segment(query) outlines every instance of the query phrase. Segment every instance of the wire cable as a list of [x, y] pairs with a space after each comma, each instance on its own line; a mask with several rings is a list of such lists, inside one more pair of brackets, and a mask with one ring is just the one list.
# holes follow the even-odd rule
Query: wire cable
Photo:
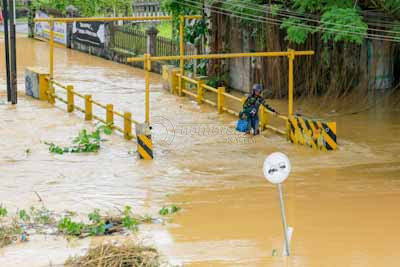
[[[344, 33], [355, 36], [355, 35], [363, 37], [368, 39], [385, 41], [400, 42], [400, 38], [393, 36], [389, 36], [367, 33], [366, 34], [355, 32], [347, 31], [343, 31], [335, 29], [331, 29], [319, 26], [315, 26], [300, 24], [299, 23], [287, 22], [289, 24], [301, 28], [311, 30], [321, 30], [335, 34]], [[284, 20], [265, 17], [249, 14], [245, 16], [235, 14], [239, 13], [231, 10], [215, 7], [208, 5], [204, 5], [214, 13], [220, 14], [224, 15], [243, 19], [258, 22], [267, 22], [271, 24], [280, 26], [283, 21]], [[186, 6], [192, 8], [202, 9], [202, 6], [196, 5], [198, 2], [195, 2], [196, 4], [192, 4], [187, 2], [194, 2], [189, 0], [182, 0], [186, 3], [179, 3]]]

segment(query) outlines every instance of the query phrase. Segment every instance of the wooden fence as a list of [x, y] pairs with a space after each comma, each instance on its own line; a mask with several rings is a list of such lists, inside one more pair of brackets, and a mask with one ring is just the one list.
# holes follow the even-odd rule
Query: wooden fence
[[163, 16], [168, 15], [161, 9], [161, 5], [160, 0], [135, 0], [132, 5], [133, 9], [133, 16]]
[[[115, 51], [128, 54], [135, 55], [144, 55], [147, 51], [147, 34], [143, 31], [138, 30], [133, 27], [112, 25], [111, 28], [111, 48]], [[179, 46], [177, 41], [163, 37], [157, 35], [156, 42], [156, 56], [170, 56], [179, 54]], [[185, 54], [190, 55], [196, 54], [196, 50], [194, 46], [190, 44], [186, 44], [185, 49]]]

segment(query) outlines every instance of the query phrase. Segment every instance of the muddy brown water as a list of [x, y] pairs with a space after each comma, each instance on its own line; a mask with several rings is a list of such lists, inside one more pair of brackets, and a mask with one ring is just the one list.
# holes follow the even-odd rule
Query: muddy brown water
[[[18, 42], [18, 82], [20, 86], [19, 104], [15, 107], [5, 103], [4, 45], [1, 39], [0, 54], [0, 86], [2, 102], [0, 106], [0, 202], [12, 210], [40, 204], [34, 191], [39, 193], [47, 207], [56, 211], [75, 210], [84, 215], [96, 208], [110, 210], [129, 204], [139, 213], [157, 215], [158, 209], [165, 204], [174, 203], [183, 208], [166, 226], [158, 225], [143, 228], [143, 238], [156, 245], [171, 262], [191, 266], [398, 266], [400, 261], [398, 247], [400, 214], [398, 206], [400, 199], [400, 110], [392, 96], [378, 101], [371, 99], [358, 106], [359, 99], [331, 103], [317, 99], [296, 101], [296, 109], [315, 116], [334, 118], [338, 124], [339, 151], [327, 153], [289, 144], [284, 138], [270, 133], [257, 137], [246, 137], [234, 131], [235, 118], [226, 114], [218, 115], [213, 107], [205, 105], [199, 106], [191, 99], [174, 97], [162, 89], [160, 75], [151, 74], [151, 111], [156, 160], [144, 163], [128, 153], [136, 150], [134, 142], [125, 141], [117, 134], [110, 136], [99, 154], [57, 156], [49, 153], [42, 141], [51, 141], [67, 145], [82, 127], [93, 128], [93, 123], [85, 122], [79, 113], [67, 114], [63, 104], [57, 103], [56, 107], [25, 97], [23, 91], [24, 69], [29, 66], [48, 67], [48, 47], [46, 43], [19, 37]], [[104, 103], [112, 103], [116, 109], [131, 111], [135, 119], [144, 120], [144, 72], [140, 70], [68, 49], [55, 48], [55, 78], [64, 83], [74, 85], [78, 92], [93, 94], [93, 98]], [[86, 240], [67, 243], [63, 238], [36, 237], [30, 242], [0, 249], [0, 266], [44, 266], [62, 263], [68, 256], [83, 252], [90, 242]], [[285, 201], [289, 225], [293, 227], [292, 256], [285, 258], [281, 256], [283, 239], [276, 188], [265, 181], [262, 174], [262, 165], [265, 157], [276, 150], [288, 154], [293, 166], [292, 174], [284, 185]], [[356, 115], [336, 116], [347, 111], [361, 110], [370, 106], [367, 110]], [[273, 105], [282, 110], [286, 107], [285, 101], [272, 101]], [[275, 249], [278, 256], [271, 256]], [[27, 155], [25, 149], [30, 149], [31, 153]]]

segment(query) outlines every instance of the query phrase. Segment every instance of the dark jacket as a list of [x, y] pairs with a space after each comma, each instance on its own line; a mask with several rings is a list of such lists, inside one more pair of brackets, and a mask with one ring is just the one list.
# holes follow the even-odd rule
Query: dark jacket
[[248, 97], [243, 105], [243, 112], [242, 110], [241, 115], [242, 117], [243, 113], [248, 117], [246, 118], [254, 117], [258, 116], [258, 113], [260, 105], [262, 105], [269, 110], [273, 112], [276, 112], [273, 108], [269, 106], [265, 99], [264, 100], [261, 96], [257, 96], [253, 93], [252, 95], [248, 96]]

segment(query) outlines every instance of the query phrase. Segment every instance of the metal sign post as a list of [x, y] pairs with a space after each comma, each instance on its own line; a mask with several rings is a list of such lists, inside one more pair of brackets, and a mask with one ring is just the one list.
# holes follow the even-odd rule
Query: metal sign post
[[4, 29], [5, 49], [5, 56], [7, 83], [7, 101], [10, 102], [11, 100], [11, 88], [10, 59], [10, 48], [9, 27], [9, 18], [8, 1], [6, 0], [2, 0], [3, 6], [3, 19]]
[[270, 182], [277, 185], [278, 192], [279, 198], [282, 221], [283, 226], [285, 243], [284, 244], [284, 249], [283, 256], [290, 256], [290, 241], [293, 230], [293, 228], [287, 226], [285, 211], [283, 196], [282, 183], [286, 180], [289, 175], [291, 170], [291, 166], [290, 162], [288, 158], [284, 153], [276, 152], [267, 157], [264, 162], [263, 170], [265, 178]]

